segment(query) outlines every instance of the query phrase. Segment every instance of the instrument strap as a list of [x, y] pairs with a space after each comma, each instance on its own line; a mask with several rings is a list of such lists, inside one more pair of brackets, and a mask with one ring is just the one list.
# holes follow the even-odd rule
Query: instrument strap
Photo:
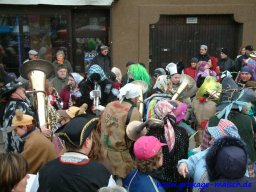
[[133, 105], [132, 105], [129, 110], [127, 116], [126, 122], [125, 125], [127, 126], [129, 124], [132, 112], [132, 111], [135, 106]]

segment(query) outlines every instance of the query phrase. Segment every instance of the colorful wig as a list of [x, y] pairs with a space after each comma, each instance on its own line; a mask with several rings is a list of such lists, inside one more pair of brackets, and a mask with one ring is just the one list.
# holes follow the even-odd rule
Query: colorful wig
[[128, 74], [132, 75], [134, 81], [135, 80], [141, 80], [145, 82], [149, 87], [150, 85], [150, 76], [146, 69], [146, 68], [139, 64], [133, 64], [129, 66], [128, 70]]

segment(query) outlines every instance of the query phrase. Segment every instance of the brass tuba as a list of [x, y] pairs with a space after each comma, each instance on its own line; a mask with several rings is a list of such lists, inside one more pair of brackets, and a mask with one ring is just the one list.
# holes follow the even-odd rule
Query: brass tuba
[[197, 89], [196, 83], [194, 79], [188, 75], [184, 74], [181, 74], [180, 83], [179, 87], [178, 88], [175, 92], [172, 98], [172, 100], [182, 99], [187, 98], [192, 96], [196, 93]]
[[[45, 85], [45, 81], [54, 73], [54, 69], [52, 64], [48, 61], [37, 59], [39, 60], [32, 60], [27, 62], [22, 65], [21, 72], [21, 76], [26, 79], [31, 81], [34, 95], [34, 105], [37, 111], [38, 118], [39, 122], [39, 126], [47, 126], [45, 127], [49, 129], [51, 128], [50, 124], [52, 123], [48, 121], [49, 114], [48, 116], [49, 110], [51, 114], [53, 109], [48, 109], [48, 100], [46, 96]], [[52, 116], [52, 114], [49, 115]]]

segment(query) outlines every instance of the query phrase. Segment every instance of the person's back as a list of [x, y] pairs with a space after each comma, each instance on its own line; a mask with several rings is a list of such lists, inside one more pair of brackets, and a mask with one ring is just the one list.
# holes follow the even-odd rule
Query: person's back
[[92, 130], [97, 126], [98, 122], [98, 118], [92, 115], [83, 114], [77, 116], [72, 119], [64, 126], [58, 129], [55, 133], [59, 138], [63, 139], [65, 144], [66, 152], [58, 158], [46, 164], [39, 172], [39, 192], [51, 191], [55, 192], [59, 191], [64, 192], [96, 191], [100, 188], [108, 185], [111, 180], [111, 175], [107, 169], [103, 165], [98, 163], [91, 160], [88, 156], [94, 146], [93, 143], [93, 135]]
[[[164, 184], [151, 177], [151, 176], [139, 171], [139, 170], [136, 169], [134, 170], [128, 174], [124, 181], [124, 185], [128, 190], [128, 191], [132, 192], [151, 191], [156, 191], [163, 192], [165, 191], [161, 185], [163, 185]], [[157, 191], [156, 189], [157, 187]]]
[[70, 156], [66, 155], [52, 161], [47, 164], [40, 170], [39, 175], [39, 181], [40, 185], [38, 191], [39, 192], [46, 192], [44, 191], [53, 192], [61, 191], [64, 192], [80, 192], [89, 191], [87, 192], [97, 191], [100, 187], [107, 186], [110, 176], [110, 174], [106, 168], [102, 165], [94, 161], [91, 161], [88, 159], [81, 162], [69, 162], [69, 158], [73, 155]]

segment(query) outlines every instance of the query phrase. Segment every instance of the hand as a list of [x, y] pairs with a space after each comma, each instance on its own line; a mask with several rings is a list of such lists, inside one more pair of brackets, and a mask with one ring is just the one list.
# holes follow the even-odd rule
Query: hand
[[50, 136], [51, 138], [52, 132], [49, 128], [48, 130], [45, 125], [43, 125], [39, 128], [41, 128], [41, 131], [44, 136], [49, 138]]
[[92, 108], [92, 110], [95, 111], [95, 110], [104, 111], [105, 107], [101, 105], [98, 105], [98, 106], [97, 110], [94, 105]]
[[178, 168], [178, 170], [179, 174], [183, 176], [185, 178], [188, 173], [189, 173], [188, 168], [186, 164], [187, 163], [181, 163]]

